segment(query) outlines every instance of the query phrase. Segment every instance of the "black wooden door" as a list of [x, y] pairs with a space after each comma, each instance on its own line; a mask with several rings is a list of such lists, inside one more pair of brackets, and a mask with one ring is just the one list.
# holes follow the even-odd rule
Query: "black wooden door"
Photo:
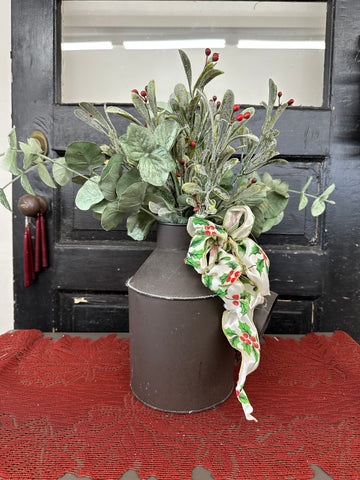
[[[359, 271], [359, 179], [359, 59], [360, 3], [356, 0], [333, 0], [328, 2], [328, 17], [326, 59], [324, 82], [324, 103], [322, 108], [296, 107], [288, 110], [279, 123], [281, 134], [278, 146], [282, 156], [290, 161], [288, 169], [281, 168], [281, 177], [298, 190], [310, 174], [316, 179], [313, 194], [333, 182], [338, 185], [333, 198], [337, 205], [328, 209], [325, 217], [313, 219], [308, 211], [297, 213], [297, 198], [289, 203], [284, 221], [260, 239], [271, 260], [271, 287], [281, 295], [269, 331], [277, 333], [298, 333], [342, 329], [360, 340], [359, 313], [360, 308]], [[123, 228], [105, 233], [91, 216], [74, 208], [75, 186], [68, 186], [54, 192], [34, 181], [35, 191], [47, 198], [50, 207], [46, 219], [49, 242], [50, 267], [39, 275], [35, 284], [25, 290], [22, 280], [22, 242], [24, 219], [15, 211], [14, 220], [15, 328], [38, 328], [44, 331], [127, 331], [127, 304], [126, 281], [152, 250], [155, 233], [144, 243], [129, 241]], [[60, 1], [56, 0], [12, 0], [13, 48], [13, 123], [17, 126], [18, 138], [25, 139], [35, 129], [44, 131], [49, 143], [50, 155], [59, 156], [70, 142], [81, 139], [104, 142], [73, 116], [74, 105], [60, 105]], [[14, 205], [23, 192], [18, 184], [14, 189]], [[260, 108], [256, 120], [260, 126], [262, 112]], [[274, 175], [279, 172], [278, 166], [272, 168]], [[120, 122], [119, 129], [126, 129]]]

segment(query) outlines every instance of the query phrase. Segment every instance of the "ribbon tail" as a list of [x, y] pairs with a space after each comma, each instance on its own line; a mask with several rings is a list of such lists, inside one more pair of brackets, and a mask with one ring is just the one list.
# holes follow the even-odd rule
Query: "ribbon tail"
[[222, 322], [222, 328], [231, 346], [241, 353], [242, 359], [236, 389], [236, 395], [243, 408], [247, 420], [251, 420], [258, 421], [251, 415], [253, 408], [244, 390], [244, 386], [247, 376], [258, 368], [260, 357], [260, 346], [257, 329], [253, 321], [253, 309], [250, 309], [244, 316], [237, 310], [227, 310], [223, 313]]

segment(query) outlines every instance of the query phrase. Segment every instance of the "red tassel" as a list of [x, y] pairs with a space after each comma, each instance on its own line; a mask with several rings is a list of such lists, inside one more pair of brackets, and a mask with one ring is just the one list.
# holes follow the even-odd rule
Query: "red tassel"
[[41, 229], [40, 220], [40, 216], [38, 213], [36, 221], [35, 240], [35, 267], [34, 269], [36, 273], [39, 273], [41, 269]]
[[[32, 281], [31, 269], [30, 262], [29, 239], [29, 233], [30, 231], [28, 227], [28, 224], [26, 224], [24, 236], [23, 252], [24, 254], [24, 285], [26, 288], [31, 286]], [[31, 241], [31, 236], [30, 239]]]
[[40, 213], [40, 226], [41, 246], [41, 253], [42, 267], [47, 269], [48, 265], [47, 244], [46, 237], [45, 224], [44, 220], [43, 215], [44, 214]]
[[29, 224], [26, 224], [27, 236], [28, 241], [29, 261], [29, 265], [31, 280], [34, 281], [36, 277], [34, 267], [34, 256], [32, 240], [30, 227]]

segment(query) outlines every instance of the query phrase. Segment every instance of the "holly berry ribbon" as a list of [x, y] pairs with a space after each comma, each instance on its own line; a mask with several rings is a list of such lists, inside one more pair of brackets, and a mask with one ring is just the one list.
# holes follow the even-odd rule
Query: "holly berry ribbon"
[[203, 284], [223, 299], [225, 310], [222, 317], [222, 328], [230, 344], [242, 354], [242, 360], [236, 390], [237, 399], [241, 402], [247, 420], [257, 420], [251, 415], [253, 409], [243, 388], [248, 374], [252, 372], [258, 367], [260, 358], [260, 345], [258, 333], [253, 321], [254, 308], [263, 302], [265, 296], [270, 294], [268, 273], [269, 269], [269, 261], [263, 250], [249, 237], [254, 221], [254, 216], [250, 208], [245, 206], [237, 206], [229, 208], [225, 215], [222, 226], [217, 225], [205, 219], [194, 217], [188, 219], [187, 230], [192, 238], [184, 263], [192, 266], [201, 276]]

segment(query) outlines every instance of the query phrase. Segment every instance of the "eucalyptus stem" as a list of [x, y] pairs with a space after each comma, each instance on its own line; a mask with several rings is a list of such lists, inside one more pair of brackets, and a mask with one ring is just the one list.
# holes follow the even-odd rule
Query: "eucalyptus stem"
[[[293, 193], [295, 193], [301, 195], [301, 193], [303, 193], [308, 197], [315, 199], [318, 198], [317, 196], [310, 194], [302, 192], [296, 191], [297, 190], [288, 189], [288, 192]], [[331, 204], [336, 204], [336, 202], [331, 200], [326, 199], [322, 200], [324, 201]]]

